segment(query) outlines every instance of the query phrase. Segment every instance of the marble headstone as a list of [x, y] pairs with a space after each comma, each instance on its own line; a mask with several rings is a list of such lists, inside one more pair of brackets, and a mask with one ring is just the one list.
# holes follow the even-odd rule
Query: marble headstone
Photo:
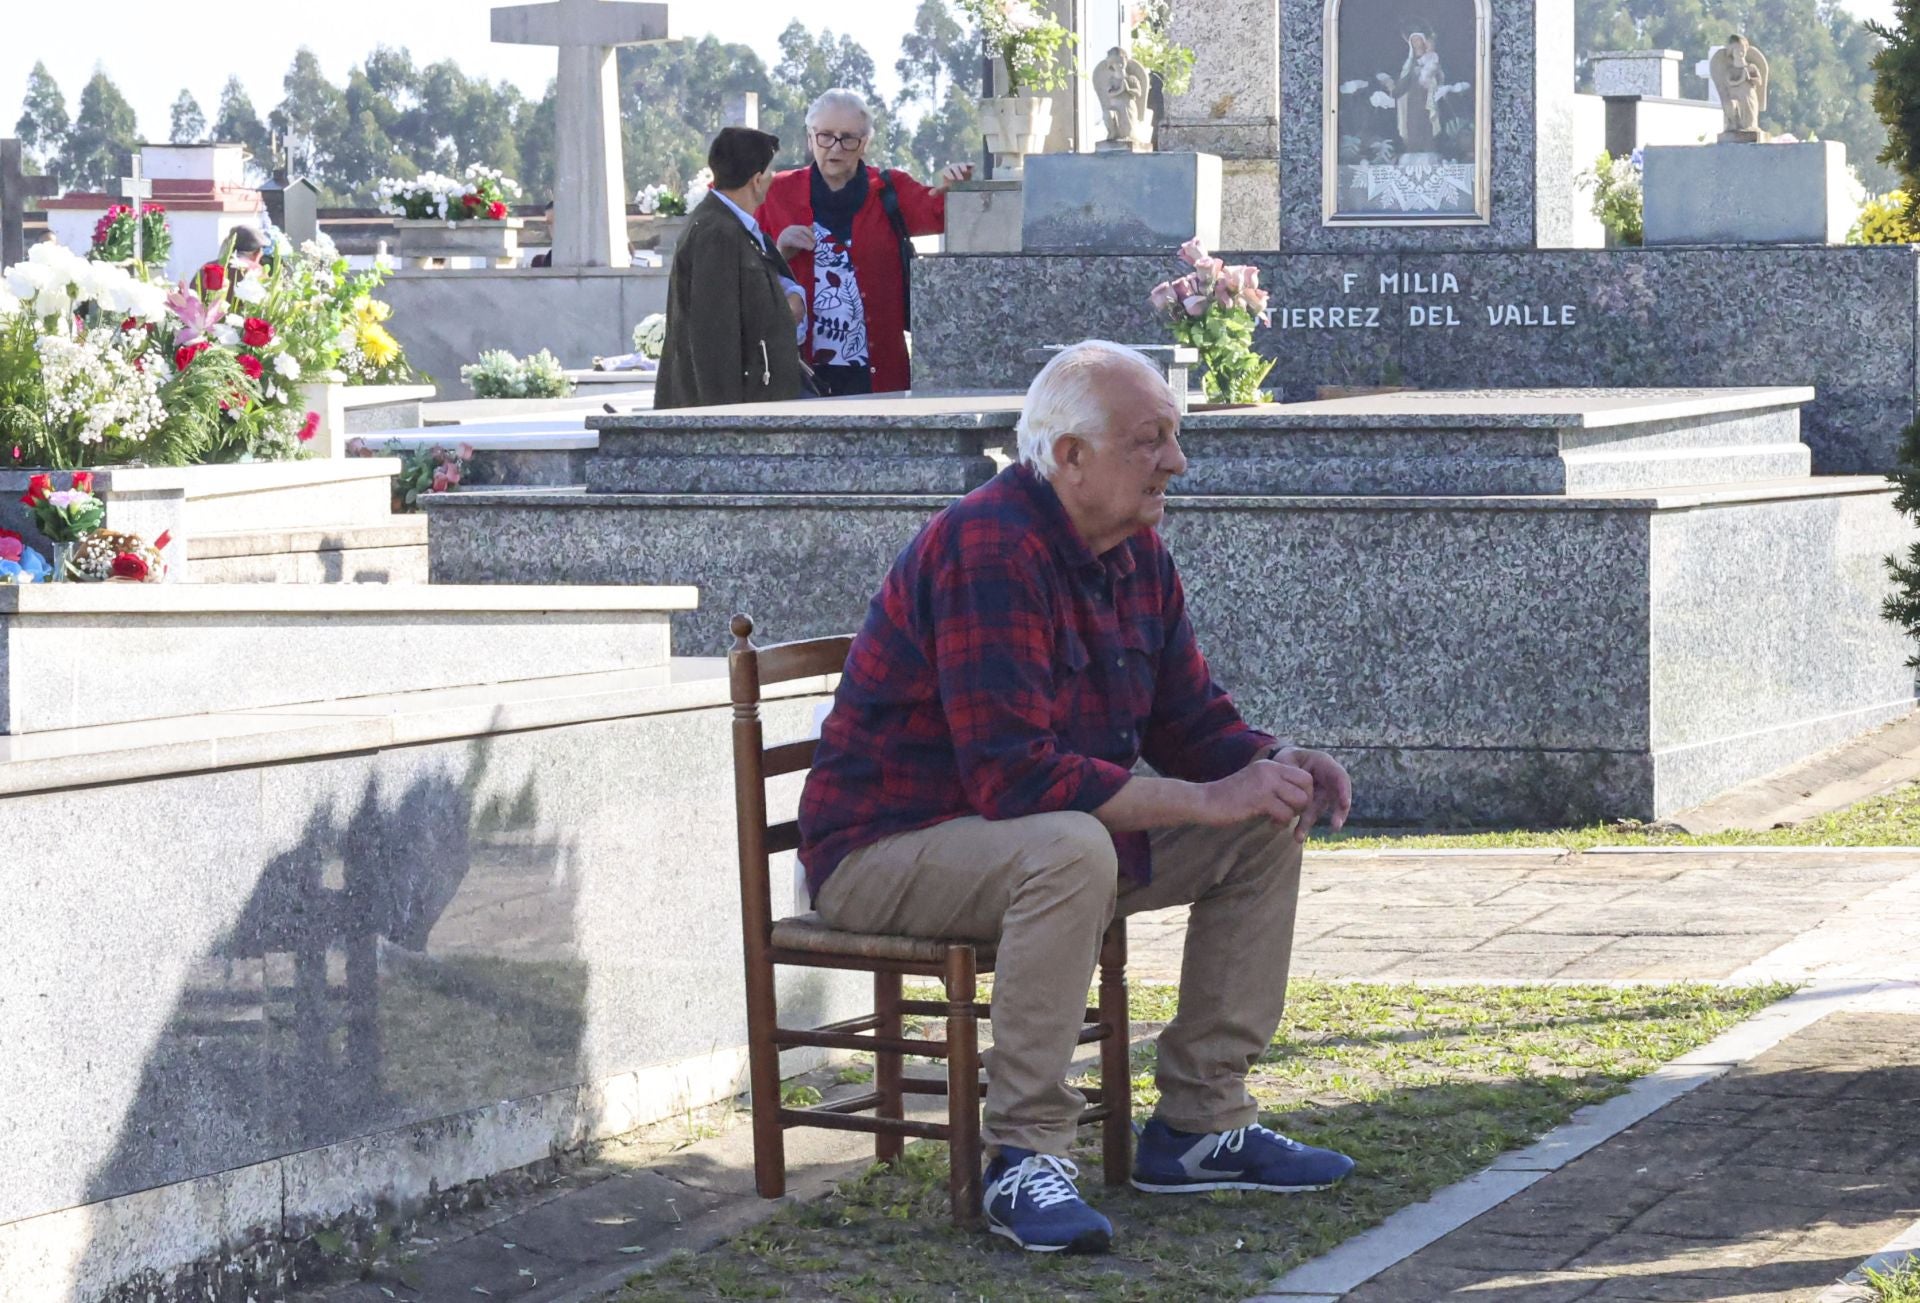
[[1219, 247], [1221, 202], [1221, 159], [1211, 154], [1103, 151], [1089, 154], [1043, 154], [1027, 158], [1022, 215], [1022, 247], [1025, 252], [1084, 253], [1171, 253], [1196, 235], [1209, 250]]

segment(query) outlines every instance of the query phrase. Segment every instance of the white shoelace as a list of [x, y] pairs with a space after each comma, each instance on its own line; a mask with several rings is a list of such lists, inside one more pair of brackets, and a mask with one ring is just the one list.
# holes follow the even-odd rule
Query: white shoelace
[[1258, 1124], [1254, 1124], [1249, 1127], [1238, 1128], [1221, 1134], [1212, 1151], [1211, 1157], [1219, 1157], [1222, 1152], [1237, 1153], [1243, 1149], [1247, 1132], [1251, 1130], [1269, 1138], [1290, 1149], [1297, 1150], [1304, 1147], [1301, 1143]]
[[1051, 1155], [1034, 1154], [1010, 1169], [996, 1182], [995, 1193], [1011, 1195], [1012, 1205], [1017, 1206], [1023, 1187], [1032, 1205], [1042, 1209], [1079, 1198], [1073, 1182], [1078, 1176], [1077, 1166], [1069, 1159]]

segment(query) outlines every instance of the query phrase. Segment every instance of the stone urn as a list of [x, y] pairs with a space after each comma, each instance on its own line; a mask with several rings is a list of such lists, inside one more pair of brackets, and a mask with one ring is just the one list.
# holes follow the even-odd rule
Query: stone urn
[[434, 260], [456, 257], [485, 259], [494, 268], [511, 268], [518, 263], [518, 236], [525, 223], [520, 217], [499, 220], [473, 219], [459, 221], [395, 219], [399, 256], [407, 267], [425, 266]]
[[988, 148], [994, 156], [994, 174], [996, 178], [1011, 179], [1023, 175], [1024, 158], [1028, 155], [1044, 152], [1046, 139], [1050, 133], [1053, 104], [1052, 98], [1041, 96], [1009, 96], [988, 98], [979, 101], [980, 123]]

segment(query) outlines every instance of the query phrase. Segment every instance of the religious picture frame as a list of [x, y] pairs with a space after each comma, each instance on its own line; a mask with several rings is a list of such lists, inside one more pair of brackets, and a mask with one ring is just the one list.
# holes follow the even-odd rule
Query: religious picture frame
[[1490, 44], [1487, 0], [1326, 0], [1324, 15], [1323, 225], [1422, 226], [1487, 224], [1490, 220]]

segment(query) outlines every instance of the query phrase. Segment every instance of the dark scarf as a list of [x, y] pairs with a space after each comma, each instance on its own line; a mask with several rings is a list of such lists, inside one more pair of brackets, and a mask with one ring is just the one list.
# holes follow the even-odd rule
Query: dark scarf
[[811, 203], [814, 221], [826, 227], [835, 240], [844, 243], [851, 243], [853, 219], [866, 201], [869, 187], [867, 170], [864, 162], [844, 187], [837, 192], [828, 187], [816, 163], [809, 166]]

